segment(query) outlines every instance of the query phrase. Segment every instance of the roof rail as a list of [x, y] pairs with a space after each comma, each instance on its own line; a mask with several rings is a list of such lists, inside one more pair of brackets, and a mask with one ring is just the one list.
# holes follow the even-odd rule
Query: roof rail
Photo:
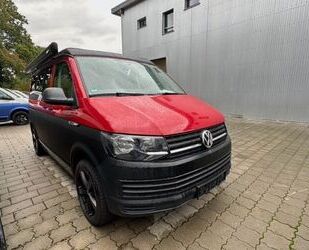
[[56, 42], [52, 42], [44, 51], [27, 66], [25, 70], [27, 74], [31, 74], [35, 72], [38, 68], [39, 64], [40, 65], [49, 59], [57, 55], [58, 53], [58, 45]]

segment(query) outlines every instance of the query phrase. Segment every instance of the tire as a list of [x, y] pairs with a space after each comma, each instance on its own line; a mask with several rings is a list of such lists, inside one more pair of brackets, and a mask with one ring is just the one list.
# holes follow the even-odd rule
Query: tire
[[23, 111], [18, 111], [14, 113], [12, 117], [13, 123], [16, 125], [25, 125], [29, 123], [29, 117], [27, 112]]
[[32, 139], [35, 152], [37, 156], [41, 156], [46, 155], [46, 152], [39, 140], [36, 130], [31, 126]]
[[2, 223], [0, 218], [0, 250], [6, 250], [7, 248], [5, 237], [3, 228]]
[[91, 163], [86, 160], [81, 160], [76, 167], [75, 176], [75, 180], [78, 197], [82, 210], [85, 216], [90, 223], [94, 226], [101, 226], [108, 223], [113, 219], [113, 215], [109, 212], [102, 184], [102, 180], [99, 176], [97, 172], [94, 168]]

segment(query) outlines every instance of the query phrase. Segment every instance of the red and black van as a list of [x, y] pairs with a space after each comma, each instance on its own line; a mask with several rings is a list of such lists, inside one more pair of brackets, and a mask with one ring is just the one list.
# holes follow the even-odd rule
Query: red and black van
[[177, 208], [192, 198], [197, 198], [224, 180], [229, 172], [231, 165], [231, 142], [221, 113], [205, 102], [187, 94], [165, 73], [148, 60], [128, 58], [118, 54], [71, 48], [58, 52], [57, 43], [52, 43], [38, 58], [28, 66], [27, 72], [33, 76], [30, 97], [30, 123], [36, 155], [48, 153], [75, 178], [79, 200], [83, 211], [90, 223], [97, 226], [108, 222], [114, 214], [124, 216], [141, 216]]

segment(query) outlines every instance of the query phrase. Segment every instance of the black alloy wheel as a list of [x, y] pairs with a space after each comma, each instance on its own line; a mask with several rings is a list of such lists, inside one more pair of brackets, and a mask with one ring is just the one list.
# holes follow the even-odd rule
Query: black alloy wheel
[[25, 125], [29, 123], [28, 113], [24, 111], [19, 111], [15, 113], [14, 112], [12, 119], [14, 123], [14, 124], [19, 125]]
[[83, 210], [86, 211], [86, 212], [88, 216], [92, 216], [94, 215], [96, 210], [97, 204], [96, 199], [97, 201], [97, 192], [98, 192], [95, 186], [91, 177], [91, 175], [83, 170], [82, 169], [79, 173], [78, 182], [78, 189], [80, 197], [81, 197]]
[[32, 139], [34, 148], [36, 155], [41, 156], [46, 154], [44, 149], [41, 143], [40, 142], [36, 132], [34, 128], [31, 126]]
[[3, 228], [2, 223], [0, 218], [0, 250], [5, 250], [7, 249], [7, 245], [6, 242]]
[[77, 165], [75, 173], [75, 180], [79, 201], [83, 212], [85, 216], [90, 223], [95, 226], [100, 226], [107, 223], [113, 218], [108, 209], [102, 185], [99, 177], [97, 173], [89, 162], [85, 160], [81, 160]]

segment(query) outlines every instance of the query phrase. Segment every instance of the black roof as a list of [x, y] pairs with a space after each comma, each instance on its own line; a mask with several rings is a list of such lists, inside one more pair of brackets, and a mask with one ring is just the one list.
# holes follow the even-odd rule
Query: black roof
[[67, 55], [68, 56], [86, 56], [107, 57], [112, 58], [125, 59], [139, 62], [143, 63], [152, 64], [154, 64], [149, 60], [141, 58], [127, 57], [122, 55], [122, 54], [107, 52], [92, 50], [83, 49], [75, 48], [67, 48], [59, 52], [58, 51], [58, 47], [57, 43], [53, 42], [35, 59], [28, 65], [26, 69], [26, 73], [31, 74], [35, 72], [41, 68], [39, 67], [47, 63], [53, 59], [58, 57]]
[[92, 56], [105, 57], [116, 58], [132, 60], [150, 64], [154, 64], [149, 60], [141, 58], [129, 57], [123, 56], [122, 54], [109, 52], [100, 51], [83, 49], [75, 48], [67, 48], [58, 53], [60, 55], [82, 56]]

